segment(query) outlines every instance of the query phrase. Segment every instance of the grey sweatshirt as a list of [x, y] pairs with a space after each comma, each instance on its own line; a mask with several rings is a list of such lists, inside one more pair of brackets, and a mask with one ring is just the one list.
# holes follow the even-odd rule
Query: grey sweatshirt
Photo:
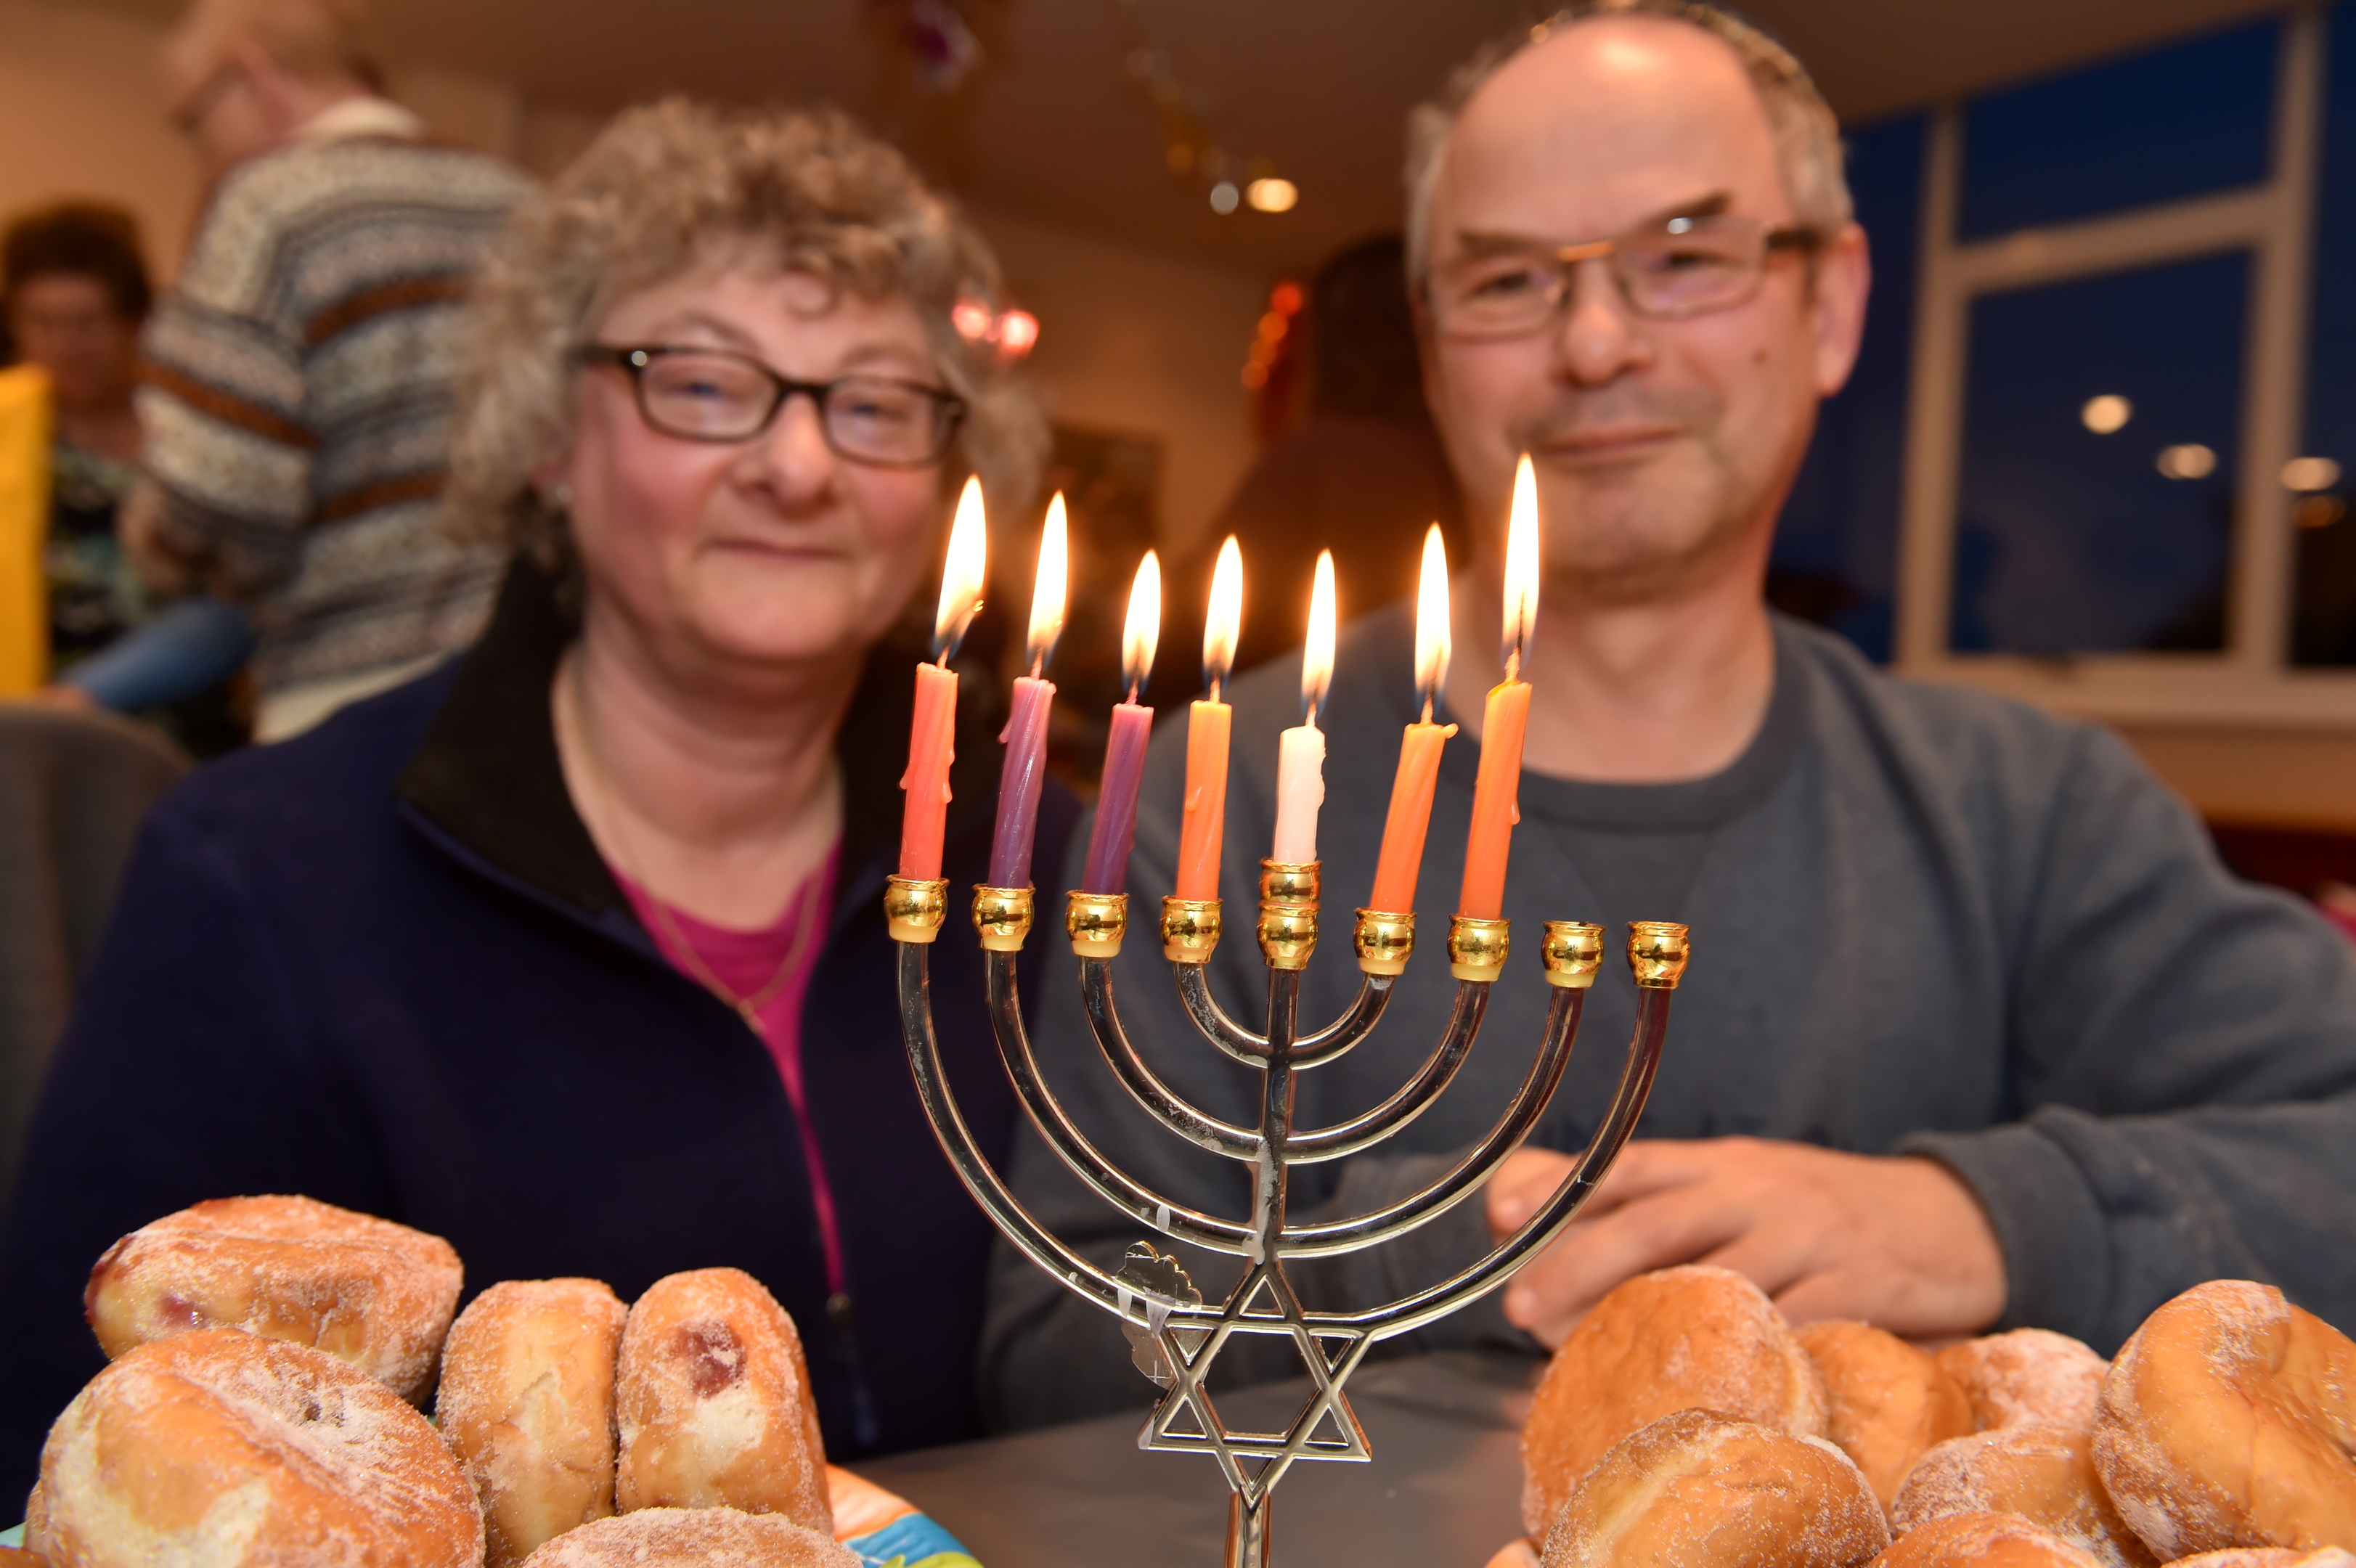
[[[1941, 1159], [1979, 1195], [2005, 1252], [2010, 1292], [2000, 1327], [2043, 1326], [2083, 1338], [2107, 1355], [2156, 1305], [2217, 1275], [2266, 1280], [2337, 1326], [2356, 1328], [2356, 958], [2344, 937], [2295, 899], [2232, 878], [2192, 815], [2110, 733], [1984, 694], [1893, 679], [1828, 635], [1778, 618], [1771, 711], [1745, 753], [1719, 775], [1661, 786], [1583, 784], [1524, 773], [1505, 903], [1516, 943], [1468, 1064], [1440, 1103], [1388, 1143], [1352, 1160], [1295, 1168], [1290, 1211], [1297, 1221], [1368, 1211], [1426, 1184], [1491, 1125], [1530, 1064], [1548, 997], [1535, 947], [1543, 919], [1601, 920], [1612, 929], [1568, 1075], [1533, 1144], [1576, 1151], [1610, 1100], [1634, 1019], [1623, 923], [1671, 919], [1692, 927], [1693, 958], [1676, 999], [1664, 1061], [1638, 1137], [1751, 1136]], [[1301, 1028], [1338, 1016], [1358, 987], [1347, 912], [1367, 900], [1412, 687], [1410, 621], [1400, 606], [1346, 629], [1324, 724], [1330, 747], [1320, 837], [1326, 933], [1301, 986]], [[1152, 1390], [1132, 1368], [1115, 1321], [1001, 1248], [983, 1355], [984, 1398], [998, 1421], [1016, 1427], [1141, 1406]], [[1152, 928], [1174, 875], [1185, 742], [1183, 716], [1153, 738], [1130, 874], [1132, 932], [1115, 969], [1120, 1013], [1154, 1070], [1206, 1112], [1249, 1125], [1254, 1075], [1203, 1042], [1183, 1012]], [[1322, 1126], [1364, 1110], [1404, 1083], [1439, 1038], [1454, 990], [1441, 944], [1460, 881], [1478, 748], [1462, 735], [1447, 746], [1418, 894], [1420, 944], [1376, 1035], [1337, 1062], [1300, 1075], [1297, 1125]], [[1098, 1145], [1172, 1200], [1241, 1219], [1249, 1210], [1247, 1168], [1200, 1152], [1151, 1123], [1113, 1079], [1089, 1037], [1076, 987], [1058, 969], [1040, 1000], [1037, 1043], [1050, 1084]], [[1270, 842], [1278, 731], [1299, 721], [1297, 665], [1283, 659], [1237, 682], [1223, 889], [1230, 912], [1211, 980], [1226, 1008], [1249, 1023], [1264, 1016], [1266, 972], [1249, 932], [1258, 860]], [[1490, 1244], [1478, 1197], [1380, 1250], [1293, 1268], [1310, 1307], [1356, 1307], [1404, 1295], [1472, 1263]], [[1139, 1229], [1083, 1189], [1025, 1123], [1012, 1161], [1013, 1189], [1052, 1229], [1109, 1267]], [[1404, 1347], [1531, 1342], [1505, 1325], [1494, 1295]], [[1289, 1343], [1242, 1336], [1223, 1352], [1220, 1382], [1298, 1374]], [[1182, 1249], [1196, 1284], [1215, 1302], [1237, 1277], [1240, 1260]]]

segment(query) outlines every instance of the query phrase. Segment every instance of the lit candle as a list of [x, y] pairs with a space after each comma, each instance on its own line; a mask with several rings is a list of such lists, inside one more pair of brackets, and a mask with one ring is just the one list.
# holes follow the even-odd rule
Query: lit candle
[[1479, 919], [1501, 919], [1512, 827], [1517, 820], [1517, 787], [1530, 700], [1530, 686], [1518, 677], [1534, 627], [1537, 597], [1539, 545], [1533, 465], [1526, 454], [1519, 462], [1513, 492], [1505, 554], [1504, 605], [1505, 679], [1488, 693], [1459, 913]]
[[1327, 693], [1333, 667], [1336, 613], [1332, 551], [1322, 550], [1316, 563], [1308, 630], [1303, 651], [1301, 686], [1304, 723], [1281, 732], [1277, 789], [1277, 807], [1271, 859], [1280, 863], [1303, 864], [1316, 861], [1316, 826], [1324, 794], [1322, 773], [1326, 747], [1317, 720]]
[[1156, 554], [1149, 549], [1139, 565], [1130, 599], [1123, 640], [1122, 672], [1129, 699], [1113, 707], [1097, 813], [1086, 859], [1082, 891], [1099, 894], [1123, 893], [1152, 712], [1136, 699], [1150, 673], [1157, 643], [1161, 613], [1160, 570]]
[[931, 880], [940, 876], [954, 737], [957, 677], [948, 666], [980, 605], [985, 566], [987, 530], [980, 485], [969, 477], [958, 504], [948, 545], [932, 645], [936, 660], [917, 667], [908, 762], [900, 784], [906, 795], [898, 874], [905, 879]]
[[1192, 704], [1189, 720], [1188, 751], [1180, 851], [1174, 895], [1181, 900], [1206, 901], [1217, 899], [1231, 722], [1231, 707], [1220, 699], [1222, 688], [1231, 670], [1239, 630], [1242, 582], [1239, 546], [1231, 535], [1223, 544], [1216, 561], [1205, 628], [1204, 660], [1208, 698]]
[[1043, 528], [1026, 650], [1029, 674], [1015, 679], [1012, 709], [1001, 739], [1005, 747], [990, 869], [991, 887], [1029, 887], [1037, 815], [1044, 781], [1047, 734], [1055, 688], [1044, 672], [1065, 618], [1067, 559], [1066, 505], [1060, 492], [1051, 501]]
[[1450, 603], [1445, 547], [1437, 524], [1429, 529], [1424, 549], [1418, 600], [1415, 669], [1422, 719], [1406, 727], [1369, 907], [1387, 913], [1411, 913], [1444, 741], [1457, 733], [1457, 726], [1433, 723], [1434, 704], [1444, 688], [1451, 648]]

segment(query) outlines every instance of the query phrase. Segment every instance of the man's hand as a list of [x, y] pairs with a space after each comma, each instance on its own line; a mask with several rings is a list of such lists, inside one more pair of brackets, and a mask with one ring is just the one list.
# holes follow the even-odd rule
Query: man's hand
[[[1509, 1321], [1553, 1348], [1609, 1290], [1635, 1275], [1682, 1263], [1707, 1263], [1740, 1271], [1759, 1285], [1795, 1325], [1826, 1317], [1859, 1318], [1907, 1338], [1933, 1339], [1977, 1333], [1998, 1318], [2008, 1296], [2004, 1256], [1975, 1195], [1944, 1167], [1927, 1158], [1865, 1157], [1791, 1143], [1728, 1137], [1712, 1141], [1632, 1141], [1579, 1218], [1508, 1286], [1503, 1308]], [[1574, 1162], [1558, 1152], [1524, 1149], [1509, 1158], [1485, 1190], [1490, 1226], [1502, 1238], [1546, 1201]]]

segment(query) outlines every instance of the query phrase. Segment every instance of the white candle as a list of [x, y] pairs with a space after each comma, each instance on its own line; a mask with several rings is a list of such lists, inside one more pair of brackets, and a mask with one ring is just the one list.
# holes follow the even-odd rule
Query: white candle
[[1322, 773], [1326, 746], [1322, 731], [1309, 723], [1282, 731], [1277, 789], [1277, 808], [1272, 859], [1284, 863], [1306, 863], [1317, 860], [1316, 841], [1317, 819], [1325, 792]]
[[1299, 864], [1315, 861], [1317, 817], [1324, 796], [1323, 773], [1326, 741], [1316, 721], [1330, 684], [1335, 637], [1336, 610], [1332, 552], [1321, 551], [1316, 567], [1302, 669], [1303, 723], [1281, 733], [1277, 791], [1277, 813], [1271, 858], [1278, 862]]

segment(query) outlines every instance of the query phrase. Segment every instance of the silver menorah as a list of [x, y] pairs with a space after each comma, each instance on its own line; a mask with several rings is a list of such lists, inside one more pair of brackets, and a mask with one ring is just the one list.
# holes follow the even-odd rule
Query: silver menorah
[[[1262, 1074], [1258, 1126], [1238, 1126], [1206, 1115], [1173, 1092], [1140, 1056], [1118, 1017], [1110, 965], [1127, 931], [1127, 895], [1071, 892], [1067, 920], [1087, 1015], [1105, 1061], [1141, 1106], [1181, 1138], [1256, 1169], [1251, 1220], [1234, 1221], [1173, 1204], [1120, 1171], [1075, 1126], [1043, 1078], [1022, 1018], [1015, 960], [1033, 925], [1033, 890], [978, 887], [973, 917], [987, 953], [987, 994], [997, 1046], [1020, 1102], [1048, 1145], [1098, 1196], [1162, 1236], [1244, 1259], [1243, 1274], [1220, 1306], [1207, 1307], [1175, 1258], [1143, 1240], [1109, 1273], [1042, 1228], [977, 1147], [945, 1079], [929, 1008], [927, 953], [946, 917], [947, 880], [891, 880], [885, 912], [900, 950], [900, 1001], [910, 1067], [930, 1124], [965, 1186], [1000, 1230], [1036, 1267], [1121, 1321], [1141, 1367], [1163, 1387], [1140, 1438], [1144, 1448], [1214, 1455], [1231, 1492], [1226, 1568], [1269, 1568], [1271, 1492], [1296, 1460], [1368, 1461], [1372, 1451], [1344, 1387], [1374, 1345], [1449, 1316], [1506, 1281], [1569, 1224], [1629, 1138], [1649, 1094], [1663, 1048], [1671, 997], [1688, 959], [1687, 927], [1663, 922], [1633, 924], [1627, 952], [1641, 997], [1633, 1034], [1612, 1104], [1567, 1178], [1514, 1234], [1462, 1274], [1384, 1306], [1338, 1312], [1305, 1310], [1286, 1274], [1285, 1260], [1364, 1250], [1407, 1232], [1477, 1192], [1537, 1125], [1562, 1079], [1603, 949], [1601, 925], [1547, 921], [1542, 955], [1552, 995], [1540, 1047], [1525, 1080], [1494, 1128], [1430, 1188], [1379, 1211], [1309, 1225], [1286, 1219], [1290, 1167], [1358, 1154], [1392, 1136], [1436, 1101], [1468, 1059], [1510, 944], [1507, 921], [1452, 917], [1448, 947], [1459, 991], [1444, 1035], [1414, 1078], [1377, 1105], [1343, 1124], [1302, 1132], [1293, 1125], [1296, 1073], [1335, 1061], [1375, 1029], [1414, 946], [1414, 914], [1358, 910], [1353, 938], [1364, 977], [1355, 1004], [1328, 1027], [1304, 1033], [1296, 1016], [1301, 976], [1318, 939], [1320, 866], [1263, 861], [1257, 934], [1269, 972], [1266, 1032], [1253, 1032], [1228, 1017], [1210, 993], [1205, 970], [1221, 933], [1220, 901], [1164, 899], [1161, 933], [1187, 1014], [1210, 1045]], [[1313, 1385], [1309, 1402], [1283, 1432], [1234, 1431], [1222, 1422], [1204, 1382], [1221, 1349], [1234, 1334], [1284, 1335], [1294, 1341]]]

